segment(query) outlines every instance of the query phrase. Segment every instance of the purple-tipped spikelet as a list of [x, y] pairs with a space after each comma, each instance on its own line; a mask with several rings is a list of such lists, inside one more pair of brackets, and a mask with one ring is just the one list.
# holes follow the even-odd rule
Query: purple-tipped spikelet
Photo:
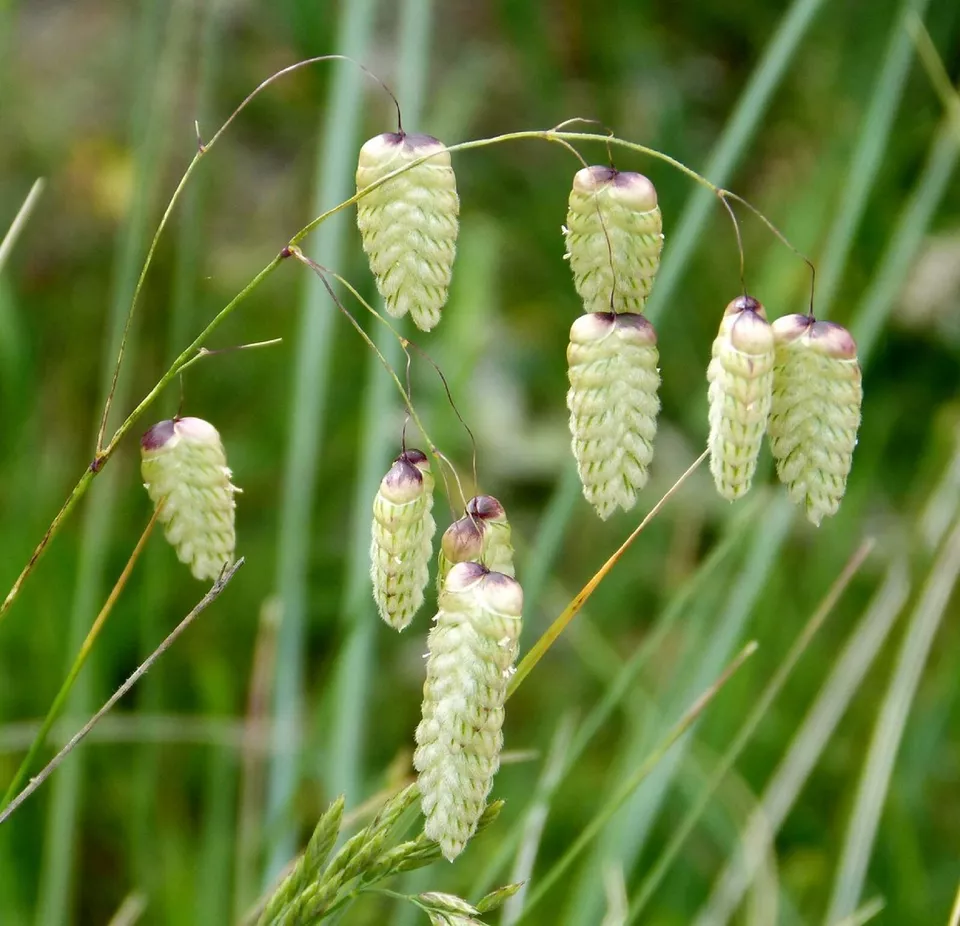
[[380, 615], [387, 624], [399, 631], [408, 626], [422, 603], [428, 577], [435, 523], [432, 514], [434, 480], [425, 453], [412, 449], [402, 452], [382, 480], [374, 501], [371, 549], [371, 576], [374, 596]]
[[655, 188], [648, 178], [636, 172], [621, 172], [606, 166], [592, 166], [577, 171], [569, 199], [567, 223], [563, 230], [575, 286], [583, 301], [584, 312], [641, 312], [650, 293], [659, 264], [663, 244], [662, 221]]
[[713, 344], [712, 357], [708, 368], [709, 434], [710, 469], [719, 493], [728, 500], [735, 500], [746, 494], [751, 485], [769, 415], [773, 388], [774, 336], [762, 305], [753, 297], [743, 296], [732, 301], [726, 308], [718, 335]]
[[452, 861], [462, 850], [475, 831], [499, 766], [506, 692], [518, 650], [523, 600], [521, 587], [513, 578], [488, 570], [476, 562], [454, 564], [448, 575], [439, 600], [435, 625], [428, 636], [428, 659], [421, 721], [417, 729], [414, 765], [417, 770], [426, 835], [439, 843], [444, 856]]
[[358, 224], [366, 253], [379, 290], [391, 315], [401, 317], [409, 312], [418, 328], [428, 332], [437, 324], [448, 294], [458, 234], [459, 200], [450, 156], [443, 144], [431, 136], [385, 133], [369, 140], [361, 148], [356, 176], [358, 192], [390, 173], [426, 155], [434, 156], [373, 190], [358, 201]]
[[659, 409], [658, 389], [660, 382], [656, 336], [652, 325], [642, 316], [635, 314], [594, 313], [581, 316], [572, 325], [567, 353], [570, 387], [567, 397], [573, 450], [585, 498], [605, 520], [618, 506], [628, 511], [635, 503], [637, 494], [647, 482]]
[[861, 417], [862, 387], [856, 344], [847, 330], [839, 325], [798, 314], [778, 318], [772, 325], [776, 341], [776, 363], [774, 369], [773, 401], [768, 431], [779, 478], [787, 486], [790, 499], [803, 507], [808, 519], [818, 526], [823, 517], [836, 514], [845, 491]]
[[155, 507], [164, 502], [158, 518], [165, 528], [165, 537], [175, 548], [180, 561], [190, 566], [192, 574], [199, 580], [214, 580], [233, 559], [235, 548], [235, 493], [240, 491], [233, 486], [219, 433], [213, 425], [198, 418], [187, 417], [159, 422], [147, 431], [141, 439], [141, 471], [145, 487]]
[[438, 561], [437, 589], [440, 594], [450, 569], [457, 563], [474, 561], [480, 563], [493, 572], [499, 572], [511, 577], [515, 575], [510, 527], [503, 508], [497, 498], [487, 495], [473, 497], [467, 504], [465, 516], [449, 526], [442, 536]]

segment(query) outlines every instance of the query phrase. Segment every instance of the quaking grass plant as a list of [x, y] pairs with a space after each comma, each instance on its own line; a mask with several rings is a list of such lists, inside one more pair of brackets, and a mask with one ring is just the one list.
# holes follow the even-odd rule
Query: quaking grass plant
[[[190, 366], [211, 354], [204, 346], [211, 335], [270, 274], [292, 259], [317, 275], [338, 307], [387, 368], [425, 449], [406, 446], [406, 425], [399, 439], [399, 453], [372, 502], [370, 565], [372, 595], [385, 622], [398, 632], [413, 626], [437, 555], [438, 610], [428, 637], [424, 697], [413, 762], [418, 780], [384, 802], [373, 821], [333, 852], [343, 823], [344, 797], [337, 799], [321, 818], [306, 849], [259, 910], [259, 923], [315, 923], [337, 914], [364, 892], [391, 893], [382, 882], [401, 872], [460, 855], [474, 835], [495, 822], [501, 804], [487, 802], [500, 764], [506, 703], [630, 543], [688, 476], [707, 456], [719, 494], [733, 502], [749, 491], [764, 434], [769, 435], [779, 477], [815, 525], [839, 508], [852, 462], [862, 397], [855, 343], [845, 328], [815, 320], [813, 310], [768, 322], [763, 306], [744, 290], [724, 311], [706, 375], [709, 401], [708, 447], [518, 665], [523, 609], [522, 577], [515, 576], [508, 515], [492, 495], [456, 499], [466, 513], [446, 529], [436, 550], [433, 509], [436, 481], [460, 487], [456, 468], [430, 437], [406, 386], [338, 296], [332, 284], [338, 281], [362, 307], [390, 326], [349, 283], [305, 254], [301, 244], [324, 220], [353, 205], [372, 273], [391, 316], [409, 315], [425, 333], [440, 324], [455, 263], [460, 207], [452, 155], [517, 140], [542, 140], [566, 148], [579, 162], [568, 199], [563, 241], [584, 313], [571, 327], [568, 355], [571, 444], [584, 495], [601, 518], [634, 507], [653, 462], [661, 376], [656, 334], [643, 313], [664, 248], [663, 221], [652, 182], [639, 173], [586, 164], [577, 146], [594, 142], [666, 162], [713, 192], [732, 218], [738, 247], [741, 235], [731, 203], [740, 200], [667, 155], [616, 136], [556, 129], [521, 131], [447, 146], [433, 137], [404, 132], [398, 108], [398, 130], [372, 138], [360, 150], [355, 195], [317, 217], [297, 233], [181, 354], [108, 440], [106, 432], [114, 391], [103, 408], [94, 457], [0, 606], [1, 620], [88, 487], [165, 388]], [[223, 440], [213, 423], [180, 415], [152, 426], [141, 439], [143, 482], [168, 539], [196, 578], [216, 583], [175, 634], [222, 592], [235, 570], [235, 492]], [[435, 924], [474, 925], [520, 888], [513, 883], [474, 902], [438, 892], [403, 895]], [[128, 332], [159, 240], [194, 169], [252, 98], [298, 67], [342, 58], [323, 55], [279, 71], [254, 90], [195, 156], [173, 194], [146, 256], [126, 323]], [[146, 662], [49, 766], [17, 793], [62, 701], [59, 695], [40, 737], [7, 789], [0, 824], [9, 817], [147, 667]], [[665, 751], [751, 651], [750, 647], [694, 706], [664, 742]], [[420, 833], [405, 839], [418, 807], [424, 821]], [[109, 606], [122, 589], [136, 555], [107, 602]], [[124, 358], [125, 335], [114, 370], [114, 387]], [[411, 343], [392, 329], [411, 363]], [[176, 637], [172, 634], [148, 661], [150, 665]]]

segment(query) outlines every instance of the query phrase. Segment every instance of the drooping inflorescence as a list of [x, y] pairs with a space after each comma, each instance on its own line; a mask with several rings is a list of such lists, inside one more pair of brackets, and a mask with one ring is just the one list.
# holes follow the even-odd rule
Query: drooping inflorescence
[[219, 433], [213, 425], [199, 418], [188, 417], [162, 421], [150, 428], [141, 438], [141, 472], [145, 487], [155, 507], [163, 504], [158, 516], [165, 529], [165, 537], [175, 547], [179, 560], [189, 566], [195, 579], [214, 580], [233, 559], [235, 550], [235, 493], [239, 491], [232, 483]]
[[769, 415], [773, 387], [774, 337], [762, 305], [752, 297], [742, 295], [728, 304], [712, 349], [712, 358], [708, 367], [709, 437], [710, 468], [719, 493], [728, 500], [735, 500], [745, 495], [751, 485]]
[[577, 171], [570, 194], [564, 235], [575, 286], [582, 299], [585, 312], [642, 312], [658, 268], [663, 244], [662, 221], [655, 188], [648, 178], [636, 172], [622, 172], [607, 166], [590, 166]]
[[417, 770], [426, 835], [440, 844], [444, 856], [451, 861], [461, 852], [475, 830], [499, 766], [506, 691], [518, 649], [523, 599], [521, 587], [514, 579], [473, 562], [454, 564], [448, 575], [438, 603], [436, 622], [428, 637], [428, 657], [421, 723], [417, 726], [414, 765]]
[[567, 396], [573, 450], [584, 494], [602, 519], [609, 517], [618, 506], [627, 511], [634, 505], [637, 493], [647, 482], [659, 409], [658, 389], [660, 382], [656, 336], [652, 325], [640, 314], [593, 313], [581, 316], [572, 325], [567, 353], [570, 385]]
[[358, 226], [378, 289], [391, 315], [401, 317], [409, 313], [418, 328], [428, 332], [437, 324], [448, 294], [455, 254], [458, 231], [459, 200], [450, 156], [444, 145], [432, 136], [385, 133], [369, 140], [361, 148], [356, 176], [358, 193], [390, 173], [426, 155], [434, 156], [377, 187], [358, 200]]
[[503, 507], [497, 499], [487, 494], [472, 498], [467, 504], [465, 515], [449, 526], [442, 536], [438, 558], [438, 571], [437, 582], [438, 594], [442, 591], [445, 580], [452, 566], [458, 563], [472, 561], [480, 563], [493, 572], [499, 572], [511, 577], [515, 575], [510, 527]]
[[407, 627], [422, 603], [428, 578], [435, 524], [432, 514], [434, 480], [427, 458], [421, 451], [412, 449], [403, 451], [382, 480], [374, 501], [371, 548], [371, 575], [374, 598], [381, 616], [388, 625], [399, 631]]
[[768, 428], [771, 448], [780, 480], [787, 486], [790, 499], [803, 507], [808, 519], [818, 526], [823, 517], [836, 514], [845, 491], [860, 422], [862, 398], [861, 374], [855, 342], [847, 330], [839, 325], [799, 314], [781, 317], [772, 324], [776, 346], [772, 408]]

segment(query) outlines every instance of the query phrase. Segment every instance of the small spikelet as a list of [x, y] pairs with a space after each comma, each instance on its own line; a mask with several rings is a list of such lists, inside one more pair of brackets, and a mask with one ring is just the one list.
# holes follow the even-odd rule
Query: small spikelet
[[593, 166], [579, 170], [574, 178], [564, 234], [575, 286], [583, 301], [585, 312], [641, 312], [651, 291], [663, 244], [662, 221], [655, 188], [648, 178], [636, 172], [621, 172], [609, 167]]
[[458, 230], [459, 201], [450, 155], [440, 141], [430, 136], [386, 133], [368, 140], [361, 148], [356, 176], [358, 192], [390, 173], [426, 155], [436, 153], [433, 157], [378, 187], [358, 201], [358, 224], [366, 253], [379, 290], [391, 315], [401, 317], [409, 313], [418, 328], [427, 332], [437, 324], [448, 294], [454, 260]]
[[425, 454], [418, 450], [411, 449], [402, 452], [382, 480], [374, 501], [371, 549], [371, 576], [374, 596], [380, 615], [387, 624], [399, 631], [408, 626], [422, 603], [429, 570], [435, 524], [432, 514], [434, 480]]
[[635, 504], [637, 493], [647, 482], [659, 409], [658, 391], [660, 382], [656, 336], [652, 325], [639, 314], [594, 313], [581, 316], [572, 325], [567, 353], [570, 385], [567, 397], [573, 450], [585, 498], [605, 520], [619, 507], [628, 510]]
[[487, 495], [473, 497], [467, 504], [465, 516], [449, 526], [442, 536], [438, 561], [438, 574], [437, 581], [438, 595], [442, 590], [447, 575], [454, 564], [472, 561], [479, 562], [493, 572], [499, 572], [511, 577], [515, 575], [510, 527], [503, 508], [497, 498]]
[[445, 857], [452, 862], [475, 832], [499, 765], [506, 692], [518, 649], [523, 599], [521, 587], [514, 579], [471, 562], [455, 564], [448, 574], [428, 642], [429, 650], [421, 720], [416, 732], [417, 747], [414, 756], [427, 837], [438, 842]]
[[707, 370], [709, 409], [709, 440], [710, 466], [718, 492], [729, 501], [742, 497], [750, 488], [769, 415], [773, 385], [774, 337], [762, 305], [751, 297], [742, 295], [727, 305], [718, 335], [713, 344], [712, 358]]
[[845, 491], [860, 422], [862, 395], [861, 375], [855, 342], [844, 327], [803, 315], [789, 315], [776, 320], [772, 325], [776, 341], [773, 401], [768, 431], [779, 478], [787, 486], [790, 500], [803, 507], [809, 520], [818, 526], [823, 517], [836, 514]]
[[155, 507], [164, 501], [158, 520], [165, 526], [165, 537], [175, 548], [180, 561], [190, 566], [192, 574], [199, 580], [214, 580], [233, 559], [235, 548], [235, 493], [239, 491], [231, 482], [231, 472], [226, 465], [225, 453], [219, 434], [212, 424], [197, 418], [187, 417], [159, 422], [147, 431], [141, 439], [141, 472], [145, 487]]

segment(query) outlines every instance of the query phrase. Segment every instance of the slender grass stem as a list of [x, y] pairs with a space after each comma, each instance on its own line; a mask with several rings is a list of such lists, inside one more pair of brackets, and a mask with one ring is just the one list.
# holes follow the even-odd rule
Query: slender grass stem
[[43, 178], [38, 178], [34, 182], [0, 243], [0, 273], [1, 273], [18, 238], [26, 224], [43, 190], [45, 182]]

